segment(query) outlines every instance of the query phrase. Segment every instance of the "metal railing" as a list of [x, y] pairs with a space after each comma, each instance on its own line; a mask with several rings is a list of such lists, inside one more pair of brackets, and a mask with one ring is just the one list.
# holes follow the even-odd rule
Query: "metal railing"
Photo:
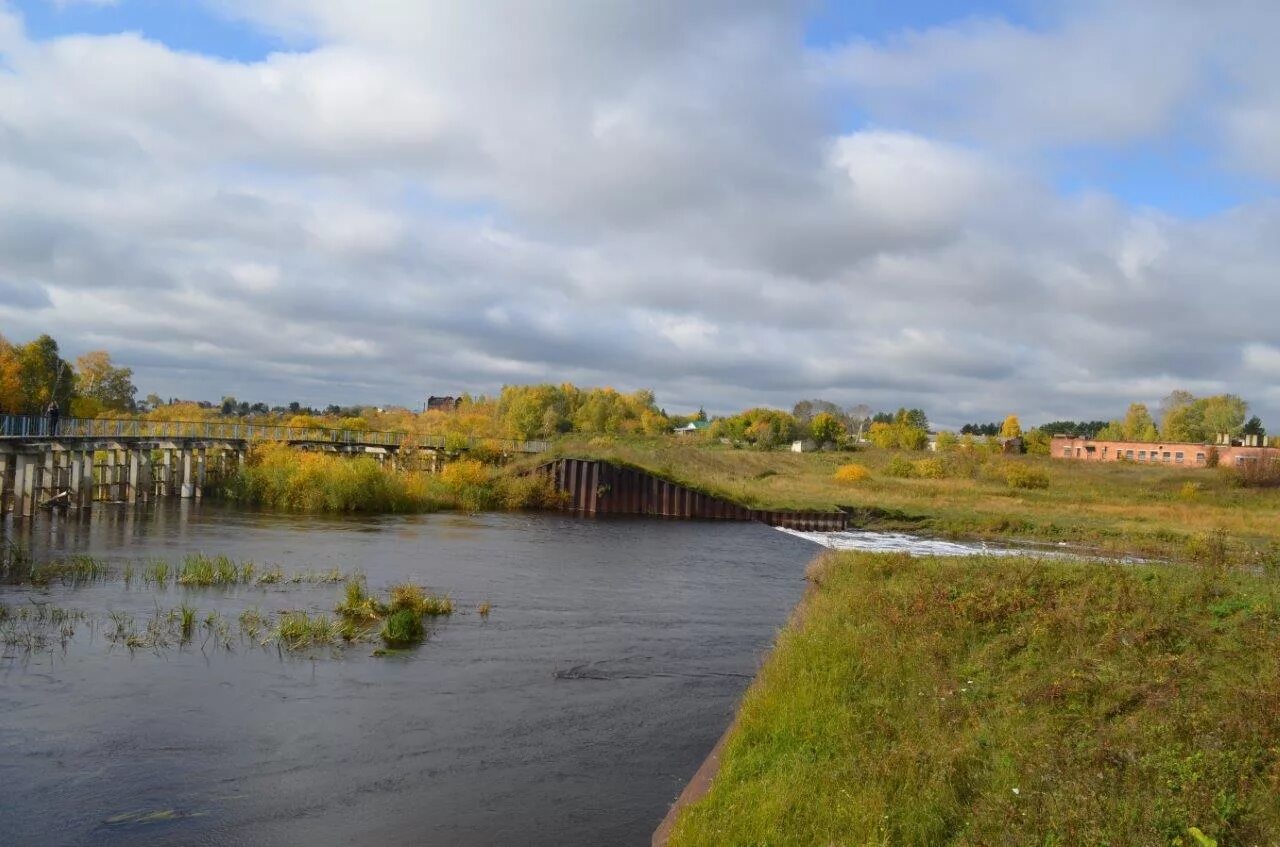
[[156, 421], [132, 419], [97, 419], [59, 418], [55, 429], [50, 418], [43, 416], [0, 415], [0, 439], [71, 438], [92, 439], [187, 439], [235, 442], [263, 441], [360, 446], [400, 447], [405, 444], [430, 449], [471, 449], [483, 447], [504, 452], [543, 453], [550, 447], [547, 441], [516, 441], [481, 438], [453, 439], [440, 436], [414, 436], [398, 431], [368, 431], [318, 427], [293, 427], [217, 421]]

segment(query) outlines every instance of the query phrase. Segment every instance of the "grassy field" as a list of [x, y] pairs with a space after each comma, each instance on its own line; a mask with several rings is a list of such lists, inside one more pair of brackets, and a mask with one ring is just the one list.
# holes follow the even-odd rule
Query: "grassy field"
[[[638, 439], [570, 438], [555, 443], [555, 454], [608, 459], [636, 465], [750, 506], [780, 509], [851, 509], [857, 526], [872, 529], [895, 529], [953, 538], [1020, 539], [1085, 545], [1108, 552], [1177, 557], [1209, 535], [1224, 533], [1241, 558], [1275, 557], [1280, 540], [1280, 489], [1242, 489], [1230, 471], [1119, 463], [1097, 464], [1028, 456], [943, 460], [945, 478], [895, 478], [885, 474], [891, 462], [928, 460], [929, 454], [870, 449], [849, 453], [795, 453], [740, 450], [671, 438]], [[1042, 475], [1047, 488], [1011, 487], [1007, 474], [1014, 465]], [[858, 462], [870, 471], [870, 479], [848, 484], [834, 478], [838, 466]], [[525, 463], [545, 461], [546, 457], [525, 459]]]
[[938, 559], [847, 553], [827, 555], [811, 568], [812, 589], [745, 699], [709, 793], [678, 818], [671, 845], [1198, 845], [1196, 829], [1223, 846], [1280, 844], [1280, 580], [1272, 574], [1232, 572], [1213, 554], [1194, 566], [1126, 566], [1011, 559]]

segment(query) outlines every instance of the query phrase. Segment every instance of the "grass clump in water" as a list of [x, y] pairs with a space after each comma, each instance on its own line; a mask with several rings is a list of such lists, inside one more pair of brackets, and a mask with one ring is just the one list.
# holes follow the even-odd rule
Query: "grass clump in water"
[[178, 584], [190, 587], [228, 586], [249, 582], [253, 578], [254, 565], [248, 561], [241, 566], [227, 556], [209, 557], [202, 553], [196, 553], [186, 556], [176, 578]]
[[304, 611], [284, 612], [280, 618], [274, 634], [279, 644], [288, 650], [300, 650], [320, 645], [330, 645], [335, 643], [341, 635], [341, 626], [324, 614], [311, 615]]
[[450, 616], [454, 610], [454, 603], [448, 596], [429, 594], [420, 586], [412, 584], [399, 584], [391, 587], [389, 607], [392, 612], [408, 610], [422, 616]]
[[336, 608], [337, 613], [345, 620], [355, 623], [372, 623], [379, 619], [387, 613], [387, 607], [375, 597], [370, 596], [366, 591], [364, 580], [350, 580], [345, 586], [343, 599]]
[[405, 647], [421, 642], [425, 636], [425, 631], [422, 621], [423, 616], [408, 608], [401, 608], [388, 616], [379, 635], [390, 648]]

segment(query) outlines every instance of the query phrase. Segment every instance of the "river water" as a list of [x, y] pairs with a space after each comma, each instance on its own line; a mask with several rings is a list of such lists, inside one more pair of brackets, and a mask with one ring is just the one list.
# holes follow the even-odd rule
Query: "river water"
[[[33, 651], [10, 643], [0, 659], [0, 844], [327, 845], [642, 845], [723, 730], [773, 638], [802, 594], [804, 567], [817, 551], [811, 543], [755, 524], [581, 519], [546, 515], [445, 515], [348, 519], [278, 516], [182, 503], [147, 515], [98, 508], [87, 521], [42, 519], [18, 536], [38, 557], [89, 553], [115, 562], [163, 558], [176, 562], [195, 550], [301, 571], [362, 568], [371, 590], [410, 580], [452, 595], [459, 611], [434, 626], [425, 644], [403, 654], [375, 657], [373, 644], [291, 653], [242, 641], [228, 649], [199, 634], [186, 646], [129, 650], [105, 637], [100, 621], [109, 611], [143, 617], [183, 604], [233, 620], [243, 609], [333, 611], [341, 584], [293, 584], [164, 590], [115, 577], [80, 585], [0, 586], [0, 601], [15, 609], [40, 603], [86, 613], [70, 640]], [[493, 605], [487, 620], [475, 611], [483, 600]]]

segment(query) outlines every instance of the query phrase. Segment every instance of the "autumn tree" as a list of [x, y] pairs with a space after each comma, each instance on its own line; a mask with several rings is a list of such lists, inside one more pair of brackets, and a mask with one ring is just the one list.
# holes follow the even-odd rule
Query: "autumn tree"
[[0, 338], [0, 412], [19, 413], [23, 410], [23, 393], [21, 365], [17, 348], [1, 335]]
[[135, 397], [137, 390], [132, 380], [133, 373], [131, 369], [113, 365], [109, 352], [100, 350], [87, 353], [79, 357], [76, 362], [78, 392], [82, 397], [96, 401], [103, 410], [117, 412], [133, 411], [136, 407]]
[[20, 411], [25, 414], [42, 415], [51, 400], [56, 400], [62, 410], [69, 410], [75, 387], [74, 372], [69, 363], [60, 357], [57, 341], [46, 334], [16, 349], [18, 362], [20, 389]]
[[1004, 420], [1000, 430], [1000, 437], [1005, 438], [1015, 438], [1022, 435], [1022, 428], [1018, 417], [1013, 414], [1009, 414]]

